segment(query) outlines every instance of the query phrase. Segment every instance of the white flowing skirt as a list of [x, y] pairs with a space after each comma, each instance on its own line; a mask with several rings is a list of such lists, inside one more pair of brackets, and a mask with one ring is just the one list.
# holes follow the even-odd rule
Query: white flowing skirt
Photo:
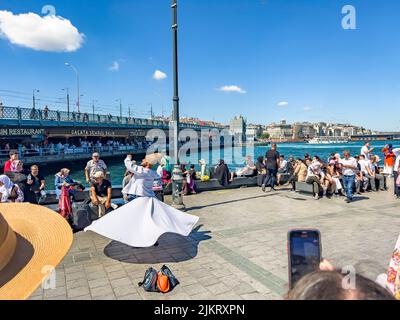
[[166, 233], [173, 233], [188, 236], [198, 221], [198, 217], [184, 213], [169, 206], [154, 197], [140, 197], [101, 218], [85, 229], [84, 231], [92, 231], [110, 239], [120, 242], [133, 247], [151, 247], [156, 243], [160, 236]]

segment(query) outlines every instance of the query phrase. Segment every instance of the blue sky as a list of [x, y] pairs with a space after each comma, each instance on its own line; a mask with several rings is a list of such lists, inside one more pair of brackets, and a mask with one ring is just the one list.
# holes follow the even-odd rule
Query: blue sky
[[[400, 1], [391, 0], [346, 0], [179, 0], [179, 26], [180, 81], [181, 116], [193, 116], [227, 123], [233, 115], [243, 114], [251, 122], [266, 124], [284, 119], [290, 121], [325, 121], [353, 123], [377, 130], [400, 131], [400, 18]], [[68, 60], [80, 70], [81, 78], [82, 108], [88, 110], [93, 100], [98, 100], [96, 111], [100, 113], [118, 112], [116, 99], [122, 98], [125, 114], [131, 104], [136, 116], [145, 116], [151, 102], [156, 114], [169, 114], [172, 109], [172, 84], [171, 13], [169, 0], [98, 0], [42, 1], [2, 0], [0, 10], [19, 14], [31, 12], [41, 15], [42, 6], [50, 4], [56, 8], [57, 15], [69, 20], [85, 37], [82, 46], [74, 52], [53, 52], [39, 51], [13, 44], [5, 37], [0, 38], [0, 89], [30, 93], [34, 89], [40, 89], [38, 105], [48, 104], [50, 108], [66, 109], [64, 104], [45, 103], [46, 97], [63, 97], [62, 88], [69, 87], [72, 97], [76, 97], [74, 72], [63, 64]], [[343, 30], [342, 25], [342, 6], [352, 4], [357, 9], [357, 30]], [[21, 99], [0, 90], [0, 100], [9, 105], [31, 106], [28, 95]], [[166, 79], [156, 81], [152, 76], [157, 69], [168, 75]], [[241, 92], [224, 92], [218, 89], [226, 86], [241, 87]], [[109, 70], [115, 61], [119, 64], [119, 71]], [[286, 106], [277, 106], [281, 102], [287, 102]]]

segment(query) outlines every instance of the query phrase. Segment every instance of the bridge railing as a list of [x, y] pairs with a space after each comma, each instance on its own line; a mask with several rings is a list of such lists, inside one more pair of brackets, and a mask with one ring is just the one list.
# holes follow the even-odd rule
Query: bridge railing
[[[4, 106], [0, 106], [0, 119], [9, 120], [19, 120], [46, 121], [63, 122], [108, 124], [123, 125], [142, 125], [156, 127], [166, 127], [169, 125], [169, 121], [143, 119], [128, 117], [122, 117], [111, 115], [101, 115], [90, 113], [83, 113], [59, 111], [45, 109], [41, 110], [32, 108], [19, 108]], [[198, 129], [205, 128], [207, 127], [196, 124], [180, 123], [181, 128], [187, 128]]]
[[[76, 155], [87, 155], [90, 159], [90, 155], [95, 152], [105, 153], [126, 152], [136, 152], [142, 150], [146, 150], [148, 146], [146, 145], [122, 145], [118, 146], [108, 145], [102, 146], [94, 146], [66, 147], [58, 148], [57, 146], [51, 147], [30, 149], [26, 148], [19, 148], [18, 152], [20, 160], [24, 161], [28, 158], [39, 157], [46, 157], [53, 156], [55, 157], [62, 156], [66, 157]], [[4, 161], [9, 159], [9, 150], [0, 150], [0, 161]]]
[[20, 108], [16, 108], [0, 106], [0, 118], [7, 119], [20, 119], [21, 115], [19, 113]]

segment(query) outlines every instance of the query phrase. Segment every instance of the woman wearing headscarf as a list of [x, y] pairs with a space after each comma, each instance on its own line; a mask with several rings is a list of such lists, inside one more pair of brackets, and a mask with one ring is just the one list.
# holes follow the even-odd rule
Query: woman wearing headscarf
[[55, 176], [55, 186], [57, 199], [60, 199], [60, 196], [64, 187], [68, 189], [69, 196], [70, 196], [74, 197], [77, 189], [82, 191], [85, 189], [82, 184], [78, 181], [74, 181], [72, 177], [68, 174], [70, 174], [70, 170], [67, 168], [62, 168]]
[[11, 165], [11, 171], [9, 171], [5, 174], [11, 179], [12, 183], [18, 185], [19, 189], [23, 192], [24, 196], [24, 201], [27, 202], [34, 203], [36, 199], [36, 197], [34, 193], [30, 188], [32, 181], [27, 179], [30, 174], [30, 170], [25, 170], [23, 166], [23, 162], [20, 160], [15, 160]]
[[258, 175], [257, 178], [257, 183], [259, 187], [261, 187], [263, 182], [265, 179], [267, 174], [267, 170], [264, 162], [264, 158], [265, 157], [261, 156], [257, 158], [256, 167]]
[[137, 197], [132, 201], [98, 220], [84, 230], [87, 231], [92, 231], [111, 239], [133, 247], [150, 247], [156, 244], [160, 236], [165, 233], [173, 233], [188, 236], [200, 218], [184, 213], [173, 208], [162, 202], [157, 199], [153, 190], [153, 185], [154, 181], [159, 179], [159, 175], [151, 168], [160, 160], [158, 155], [150, 155], [143, 159], [140, 167], [132, 161], [132, 156], [128, 155], [125, 161], [126, 168], [129, 172], [133, 173], [135, 178], [124, 188], [123, 193], [129, 194], [133, 194]]
[[184, 176], [186, 176], [186, 186], [185, 190], [184, 195], [192, 194], [196, 194], [196, 187], [195, 183], [196, 175], [195, 167], [194, 165], [190, 165], [190, 169], [183, 173]]
[[11, 181], [9, 177], [5, 175], [1, 175], [0, 178], [0, 201], [1, 203], [14, 202], [22, 203], [24, 200], [24, 195], [20, 188], [15, 184]]
[[228, 186], [229, 182], [230, 175], [228, 166], [225, 164], [224, 160], [221, 159], [215, 171], [214, 177], [218, 180], [222, 187], [223, 186]]

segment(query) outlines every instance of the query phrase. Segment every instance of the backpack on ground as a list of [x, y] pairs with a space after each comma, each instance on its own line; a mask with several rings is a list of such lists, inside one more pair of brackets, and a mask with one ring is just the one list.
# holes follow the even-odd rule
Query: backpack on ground
[[144, 290], [148, 292], [156, 292], [167, 293], [173, 290], [179, 283], [179, 282], [168, 267], [164, 265], [158, 273], [154, 268], [151, 267], [148, 269], [146, 271], [143, 282], [138, 283], [139, 287], [143, 286]]
[[92, 219], [93, 210], [91, 208], [89, 204], [91, 200], [85, 200], [78, 208], [78, 210], [74, 211], [72, 215], [72, 226], [75, 231], [80, 231], [91, 225], [93, 220]]
[[165, 265], [163, 265], [163, 266], [160, 271], [161, 271], [161, 273], [168, 277], [171, 286], [171, 290], [179, 284], [179, 283], [178, 279], [177, 279], [169, 268]]
[[154, 268], [150, 267], [150, 268], [146, 270], [143, 282], [140, 282], [138, 283], [139, 287], [143, 286], [143, 289], [148, 292], [160, 292], [158, 289], [157, 282], [158, 274], [156, 270]]

